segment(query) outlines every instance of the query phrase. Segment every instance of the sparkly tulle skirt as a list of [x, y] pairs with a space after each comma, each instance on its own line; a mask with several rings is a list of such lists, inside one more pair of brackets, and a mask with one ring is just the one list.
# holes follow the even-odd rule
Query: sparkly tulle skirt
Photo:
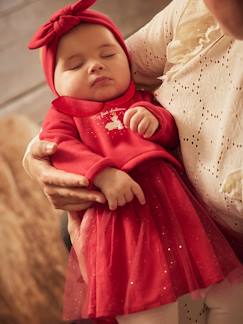
[[64, 300], [64, 319], [97, 318], [113, 318], [117, 315], [132, 313], [156, 307], [176, 301], [178, 297], [190, 292], [196, 292], [222, 280], [231, 274], [241, 266], [236, 256], [204, 206], [196, 196], [185, 175], [180, 174], [175, 168], [165, 161], [161, 160], [151, 160], [138, 166], [130, 172], [131, 177], [140, 184], [146, 198], [146, 205], [141, 205], [136, 199], [112, 212], [104, 205], [98, 205], [89, 209], [83, 214], [73, 215], [75, 226], [71, 234], [73, 247], [70, 253], [67, 271], [67, 279]]

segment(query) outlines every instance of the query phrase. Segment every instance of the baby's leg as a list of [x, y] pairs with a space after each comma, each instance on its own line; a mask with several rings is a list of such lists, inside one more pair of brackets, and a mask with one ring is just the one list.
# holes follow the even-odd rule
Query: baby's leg
[[209, 324], [243, 324], [243, 282], [230, 283], [226, 280], [222, 282], [209, 288], [206, 297], [205, 303], [209, 309], [208, 316], [206, 323]]
[[119, 316], [117, 318], [118, 323], [121, 324], [178, 324], [178, 307], [177, 303], [172, 303], [167, 305], [156, 308], [127, 315]]

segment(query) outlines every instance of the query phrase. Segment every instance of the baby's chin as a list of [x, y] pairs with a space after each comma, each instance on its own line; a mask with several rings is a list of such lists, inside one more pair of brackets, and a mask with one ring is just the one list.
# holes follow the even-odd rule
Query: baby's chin
[[100, 91], [98, 92], [91, 98], [88, 100], [104, 102], [106, 101], [110, 101], [115, 99], [121, 96], [122, 96], [125, 91], [117, 91], [115, 88], [114, 90], [104, 89], [104, 91]]

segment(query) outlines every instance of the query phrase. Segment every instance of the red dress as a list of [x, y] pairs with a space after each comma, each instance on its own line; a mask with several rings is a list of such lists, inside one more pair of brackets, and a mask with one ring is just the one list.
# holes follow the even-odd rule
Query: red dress
[[[91, 102], [65, 97], [59, 97], [54, 102], [46, 117], [40, 138], [57, 142], [59, 147], [53, 158], [53, 165], [66, 171], [86, 175], [91, 181], [98, 172], [108, 166], [114, 166], [129, 173], [134, 180], [139, 183], [146, 197], [146, 205], [140, 205], [136, 199], [114, 211], [110, 211], [107, 206], [98, 204], [84, 212], [72, 216], [77, 222], [76, 234], [70, 255], [67, 276], [64, 311], [66, 319], [94, 318], [103, 319], [109, 324], [118, 315], [136, 312], [174, 302], [180, 296], [189, 292], [194, 292], [220, 281], [240, 267], [240, 263], [229, 245], [194, 192], [184, 173], [183, 168], [169, 150], [178, 144], [178, 136], [173, 117], [164, 109], [154, 104], [149, 93], [136, 91], [132, 83], [128, 90], [122, 97], [106, 103]], [[122, 121], [125, 110], [134, 106], [145, 106], [159, 119], [160, 127], [149, 141], [144, 139], [124, 127]]]

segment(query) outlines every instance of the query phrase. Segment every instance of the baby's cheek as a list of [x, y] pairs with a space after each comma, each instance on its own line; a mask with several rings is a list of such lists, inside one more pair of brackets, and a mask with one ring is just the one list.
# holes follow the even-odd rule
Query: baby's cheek
[[70, 78], [65, 80], [65, 83], [66, 95], [69, 96], [81, 99], [85, 99], [87, 96], [88, 95], [87, 90], [86, 82], [81, 80], [80, 79], [77, 75], [77, 77], [73, 76], [75, 77], [70, 77]]

